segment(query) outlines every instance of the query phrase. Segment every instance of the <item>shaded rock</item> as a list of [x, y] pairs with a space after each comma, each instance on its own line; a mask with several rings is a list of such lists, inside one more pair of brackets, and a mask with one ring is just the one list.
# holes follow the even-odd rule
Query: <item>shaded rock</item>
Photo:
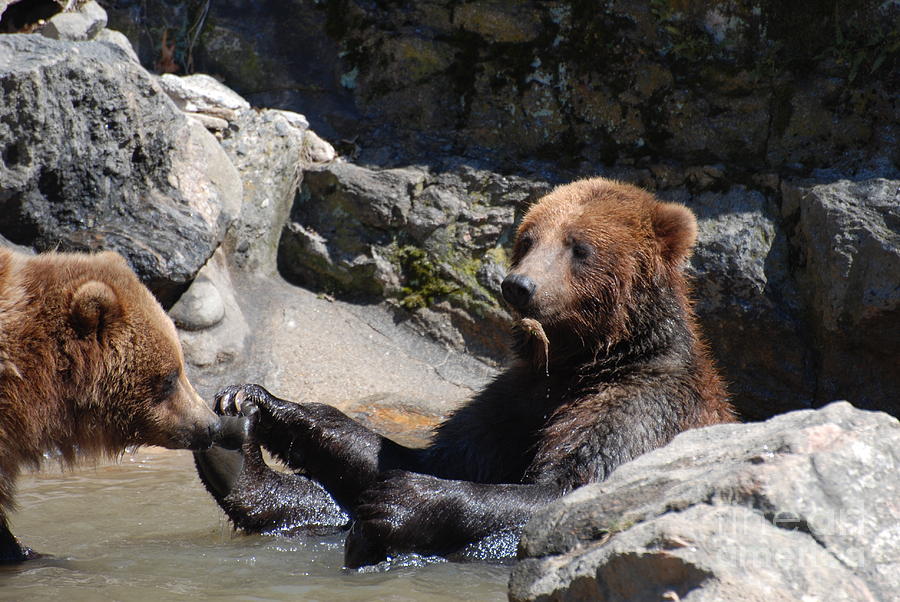
[[520, 546], [520, 560], [511, 577], [510, 598], [514, 600], [573, 599], [584, 593], [589, 599], [648, 599], [672, 591], [683, 600], [742, 599], [753, 592], [773, 592], [765, 597], [794, 599], [815, 589], [824, 598], [887, 599], [900, 588], [900, 509], [895, 502], [900, 493], [896, 472], [900, 458], [900, 422], [886, 414], [862, 411], [843, 401], [816, 411], [797, 411], [757, 424], [715, 426], [683, 433], [666, 446], [619, 467], [606, 482], [585, 486], [539, 512], [527, 525]]
[[107, 15], [105, 10], [96, 2], [92, 0], [81, 4], [74, 12], [64, 12], [56, 14], [44, 25], [38, 30], [40, 34], [51, 39], [73, 41], [82, 41], [94, 39], [107, 25]]
[[780, 412], [811, 406], [814, 375], [811, 355], [808, 349], [800, 313], [801, 306], [795, 286], [790, 277], [787, 238], [779, 223], [777, 212], [761, 193], [737, 186], [724, 193], [710, 192], [689, 196], [683, 191], [661, 195], [685, 202], [698, 217], [698, 242], [686, 271], [692, 279], [695, 308], [706, 336], [725, 375], [733, 401], [745, 419], [760, 419]]
[[[525, 1], [513, 3], [491, 0], [386, 4], [349, 0], [263, 6], [252, 3], [211, 4], [193, 53], [195, 69], [220, 75], [257, 106], [277, 106], [307, 113], [316, 131], [333, 140], [354, 138], [373, 157], [393, 154], [390, 161], [372, 160], [382, 166], [401, 165], [448, 152], [479, 158], [490, 156], [514, 162], [539, 156], [568, 163], [661, 160], [734, 164], [748, 170], [812, 168], [841, 164], [855, 170], [886, 158], [896, 164], [897, 50], [893, 43], [900, 18], [898, 3], [867, 0], [854, 3], [837, 12], [827, 4], [811, 2], [798, 7], [775, 2], [615, 2], [602, 4]], [[196, 22], [196, 14], [182, 3], [151, 0], [119, 2], [109, 8], [113, 25], [129, 34], [147, 66], [154, 63], [162, 32], [173, 27], [188, 31]]]
[[784, 189], [786, 218], [797, 221], [793, 241], [800, 255], [798, 272], [812, 315], [816, 340], [816, 354], [820, 372], [815, 393], [819, 402], [840, 394], [865, 407], [900, 413], [896, 392], [900, 386], [900, 371], [897, 360], [900, 355], [900, 183], [896, 180], [875, 179], [857, 182], [841, 180], [825, 184], [785, 184]]
[[540, 31], [541, 17], [539, 11], [527, 3], [512, 4], [498, 1], [467, 2], [456, 8], [453, 14], [453, 24], [465, 30], [476, 33], [493, 42], [500, 42], [511, 43], [531, 41], [539, 35]]
[[60, 13], [70, 3], [66, 0], [0, 0], [0, 33], [31, 33], [54, 15]]
[[29, 247], [21, 245], [18, 245], [10, 241], [1, 235], [0, 236], [0, 246], [12, 249], [17, 252], [31, 255], [34, 254], [34, 250]]
[[0, 37], [0, 80], [3, 97], [0, 108], [0, 232], [14, 242], [42, 249], [84, 250], [113, 249], [122, 252], [141, 278], [166, 303], [172, 303], [214, 251], [239, 210], [241, 185], [238, 174], [215, 139], [201, 125], [191, 124], [160, 90], [153, 77], [129, 59], [124, 51], [107, 44], [59, 42], [38, 36], [10, 35]]

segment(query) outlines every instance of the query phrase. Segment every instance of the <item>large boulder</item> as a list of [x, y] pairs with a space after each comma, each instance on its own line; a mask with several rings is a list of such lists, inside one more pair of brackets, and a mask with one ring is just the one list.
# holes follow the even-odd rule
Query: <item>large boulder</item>
[[692, 279], [694, 306], [702, 324], [703, 331], [729, 384], [729, 391], [743, 419], [761, 419], [780, 412], [811, 406], [814, 375], [809, 349], [805, 339], [799, 297], [789, 271], [789, 252], [787, 236], [782, 227], [774, 203], [759, 191], [735, 185], [724, 192], [706, 191], [691, 195], [684, 188], [661, 195], [666, 198], [683, 202], [695, 212], [698, 220], [698, 243], [686, 269]]
[[668, 445], [621, 466], [603, 483], [586, 486], [537, 513], [527, 526], [520, 544], [520, 559], [510, 581], [510, 600], [640, 600], [799, 599], [805, 596], [854, 600], [890, 599], [900, 588], [900, 480], [900, 422], [886, 414], [859, 410], [844, 401], [816, 411], [806, 410], [781, 415], [764, 423], [714, 426], [682, 433]]
[[224, 244], [235, 266], [244, 270], [272, 274], [276, 271], [276, 257], [281, 234], [298, 191], [304, 165], [304, 151], [309, 132], [308, 125], [302, 115], [274, 110], [242, 110], [237, 113], [229, 129], [222, 134], [221, 144], [241, 175], [244, 194], [242, 209]]
[[818, 401], [849, 396], [859, 405], [900, 415], [897, 393], [900, 388], [900, 317], [900, 180], [871, 179], [856, 182], [844, 180], [820, 183], [793, 183], [785, 185], [783, 210], [788, 221], [796, 223], [793, 240], [798, 253], [797, 277], [806, 298], [813, 327], [813, 348], [818, 366], [818, 377], [814, 393]]
[[34, 35], [9, 35], [0, 37], [0, 219], [0, 232], [13, 242], [41, 249], [86, 250], [113, 249], [122, 253], [143, 280], [165, 304], [173, 302], [216, 249], [241, 206], [241, 182], [237, 172], [214, 137], [200, 125], [187, 119], [160, 89], [155, 79], [117, 46], [99, 42], [61, 42]]

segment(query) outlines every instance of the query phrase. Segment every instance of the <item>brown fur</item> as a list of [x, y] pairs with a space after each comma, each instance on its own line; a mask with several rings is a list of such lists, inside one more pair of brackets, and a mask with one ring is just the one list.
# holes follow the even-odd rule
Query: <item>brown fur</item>
[[[613, 180], [593, 178], [558, 187], [528, 212], [518, 230], [511, 273], [526, 273], [538, 283], [534, 306], [525, 311], [523, 318], [537, 320], [549, 334], [549, 363], [566, 364], [584, 360], [583, 353], [593, 353], [595, 361], [608, 354], [618, 363], [622, 358], [614, 352], [618, 346], [633, 354], [636, 346], [653, 343], [639, 331], [643, 324], [658, 320], [661, 308], [646, 301], [648, 291], [661, 290], [672, 291], [679, 315], [675, 318], [686, 322], [693, 359], [693, 378], [703, 403], [698, 414], [687, 416], [678, 430], [735, 420], [733, 409], [727, 399], [726, 391], [702, 338], [689, 299], [689, 287], [682, 270], [696, 240], [697, 226], [693, 213], [681, 204], [661, 202], [644, 189]], [[559, 424], [561, 438], [573, 424], [590, 422], [595, 405], [581, 402], [577, 408], [560, 407], [554, 414], [570, 416]], [[532, 351], [522, 355], [538, 370], [545, 370], [544, 343], [527, 337], [525, 346]], [[581, 274], [572, 262], [574, 245], [583, 245], [590, 255]], [[596, 366], [596, 362], [586, 362], [587, 371]], [[615, 398], [628, 392], [611, 393]]]
[[0, 247], [0, 540], [5, 526], [5, 512], [13, 507], [14, 482], [22, 467], [38, 468], [47, 453], [58, 454], [62, 464], [69, 465], [79, 458], [119, 454], [129, 445], [148, 444], [174, 448], [204, 448], [209, 446], [219, 421], [186, 379], [178, 336], [171, 321], [118, 254], [109, 252], [92, 255], [50, 253], [29, 257]]

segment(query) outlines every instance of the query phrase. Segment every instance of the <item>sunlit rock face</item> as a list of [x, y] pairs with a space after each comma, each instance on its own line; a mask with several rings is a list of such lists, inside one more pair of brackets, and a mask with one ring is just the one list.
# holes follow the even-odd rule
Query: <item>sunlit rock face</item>
[[160, 89], [154, 78], [116, 46], [100, 42], [66, 43], [36, 35], [0, 36], [0, 79], [4, 88], [0, 114], [3, 163], [0, 167], [0, 232], [13, 242], [41, 249], [84, 250], [114, 249], [123, 253], [143, 280], [165, 303], [172, 303], [214, 251], [241, 207], [241, 183], [239, 175], [214, 137], [201, 126], [188, 120]]

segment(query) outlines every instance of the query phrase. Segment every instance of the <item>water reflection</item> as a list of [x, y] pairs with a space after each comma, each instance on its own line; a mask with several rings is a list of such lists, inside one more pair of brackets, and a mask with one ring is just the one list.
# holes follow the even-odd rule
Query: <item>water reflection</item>
[[53, 556], [14, 567], [0, 567], [0, 600], [164, 600], [204, 599], [237, 600], [505, 600], [508, 566], [444, 563], [365, 574], [341, 571], [342, 537], [285, 538], [235, 535], [196, 478], [190, 453], [148, 450], [125, 456], [121, 462], [67, 473], [51, 472], [29, 475], [19, 480], [19, 510], [11, 515], [12, 531], [35, 550]]

